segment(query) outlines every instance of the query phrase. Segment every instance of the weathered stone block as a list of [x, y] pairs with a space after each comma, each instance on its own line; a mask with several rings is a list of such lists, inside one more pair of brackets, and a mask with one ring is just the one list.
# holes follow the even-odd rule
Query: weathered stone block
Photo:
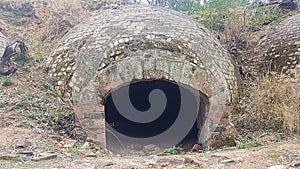
[[171, 61], [169, 62], [170, 68], [170, 78], [168, 79], [173, 80], [175, 80], [173, 81], [179, 82], [179, 81], [181, 77], [182, 68], [184, 64], [183, 62], [175, 61]]

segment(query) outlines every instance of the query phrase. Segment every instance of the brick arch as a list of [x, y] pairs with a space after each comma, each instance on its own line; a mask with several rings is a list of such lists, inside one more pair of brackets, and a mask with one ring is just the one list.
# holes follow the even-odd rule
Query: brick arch
[[[123, 84], [129, 83], [133, 81], [152, 80], [167, 80], [171, 82], [180, 83], [188, 86], [200, 91], [208, 97], [216, 97], [212, 96], [212, 92], [218, 88], [218, 83], [211, 85], [209, 81], [207, 72], [203, 69], [189, 63], [185, 61], [172, 60], [168, 60], [159, 58], [133, 58], [125, 61], [125, 60], [116, 64], [101, 70], [97, 72], [95, 79], [95, 87], [97, 98], [97, 102], [101, 104], [106, 96], [113, 90], [117, 88]], [[166, 65], [172, 66], [176, 65], [175, 69], [170, 70]]]
[[223, 139], [217, 134], [213, 134], [216, 128], [220, 131], [226, 132], [225, 126], [229, 124], [228, 115], [231, 111], [232, 103], [237, 93], [237, 85], [234, 65], [226, 52], [222, 47], [201, 24], [182, 14], [171, 10], [156, 7], [129, 5], [123, 6], [118, 9], [108, 9], [77, 26], [65, 36], [60, 45], [53, 53], [51, 57], [51, 67], [50, 74], [56, 81], [55, 87], [59, 94], [73, 101], [78, 118], [90, 137], [97, 141], [105, 146], [105, 128], [103, 100], [111, 91], [121, 85], [129, 82], [133, 79], [138, 80], [164, 79], [178, 82], [191, 87], [206, 95], [209, 101], [204, 125], [199, 133], [198, 143], [211, 144], [206, 142], [209, 137]]

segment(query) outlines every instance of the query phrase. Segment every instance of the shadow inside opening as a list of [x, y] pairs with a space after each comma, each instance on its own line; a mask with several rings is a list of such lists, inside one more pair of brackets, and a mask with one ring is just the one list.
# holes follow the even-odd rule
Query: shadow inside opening
[[[198, 91], [187, 86], [177, 84], [169, 81], [161, 80], [151, 80], [149, 81], [141, 81], [128, 84], [120, 87], [113, 91], [106, 97], [105, 104], [106, 136], [106, 143], [108, 150], [118, 153], [122, 152], [143, 151], [162, 151], [173, 146], [179, 146], [186, 150], [190, 150], [195, 143], [197, 143], [197, 137], [199, 129], [204, 120], [205, 109], [206, 105], [205, 96]], [[164, 110], [159, 117], [152, 121], [147, 123], [141, 123], [132, 121], [128, 119], [121, 113], [117, 109], [112, 96], [113, 93], [117, 97], [119, 97], [116, 91], [121, 90], [128, 93], [128, 97], [132, 105], [125, 105], [128, 106], [133, 106], [137, 111], [144, 112], [151, 108], [151, 104], [149, 101], [149, 95], [154, 89], [158, 89], [164, 92], [167, 102]], [[178, 115], [181, 105], [182, 100], [181, 95], [181, 91], [185, 91], [187, 97], [189, 97], [190, 102], [195, 102], [200, 99], [199, 110], [196, 119], [192, 121], [191, 128], [179, 142], [175, 144], [170, 144], [172, 138], [168, 138], [162, 139], [156, 142], [148, 142], [146, 138], [154, 137], [163, 133], [169, 129], [174, 123], [178, 117]], [[130, 109], [124, 110], [126, 115]], [[124, 135], [128, 137], [123, 138]], [[183, 113], [189, 113], [188, 111]]]

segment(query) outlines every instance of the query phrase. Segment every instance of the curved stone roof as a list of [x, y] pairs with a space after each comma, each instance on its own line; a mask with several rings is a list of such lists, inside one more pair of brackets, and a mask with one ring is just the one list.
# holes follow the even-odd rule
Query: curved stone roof
[[263, 69], [269, 71], [274, 71], [288, 73], [292, 73], [296, 69], [300, 69], [300, 64], [299, 66], [300, 58], [300, 14], [294, 16], [287, 19], [282, 23], [273, 31], [269, 33], [266, 37], [262, 39], [259, 46], [267, 52], [264, 55], [262, 63], [258, 66]]
[[208, 117], [200, 117], [206, 119], [203, 125], [199, 126], [204, 132], [200, 131], [199, 142], [205, 142], [209, 132], [213, 132], [218, 124], [228, 124], [228, 113], [232, 112], [230, 106], [237, 93], [237, 81], [236, 70], [232, 60], [217, 40], [199, 23], [181, 13], [172, 10], [150, 6], [125, 5], [115, 9], [107, 9], [101, 11], [96, 15], [76, 26], [65, 36], [58, 47], [51, 56], [49, 74], [55, 79], [55, 87], [59, 94], [72, 100], [79, 119], [84, 128], [90, 133], [89, 137], [97, 139], [101, 138], [99, 142], [103, 143], [103, 123], [104, 112], [103, 106], [106, 98], [109, 93], [123, 85], [135, 81], [141, 81], [161, 79], [189, 86], [205, 95], [209, 102], [205, 110]]
[[[96, 73], [110, 65], [116, 64], [121, 61], [126, 61], [149, 55], [153, 55], [157, 58], [171, 59], [175, 61], [186, 62], [193, 66], [206, 71], [212, 84], [220, 83], [219, 90], [223, 90], [229, 95], [233, 93], [235, 85], [234, 68], [230, 59], [226, 52], [222, 47], [203, 26], [190, 18], [178, 12], [162, 8], [147, 6], [141, 6], [132, 5], [128, 6], [121, 6], [120, 9], [108, 9], [101, 12], [97, 15], [77, 26], [66, 36], [52, 56], [52, 70], [51, 75], [57, 78], [57, 89], [61, 94], [70, 96], [73, 88], [75, 93], [83, 91], [82, 86], [89, 87], [89, 82], [94, 80]], [[173, 79], [179, 76], [179, 74], [175, 74]], [[231, 100], [231, 96], [225, 99]]]

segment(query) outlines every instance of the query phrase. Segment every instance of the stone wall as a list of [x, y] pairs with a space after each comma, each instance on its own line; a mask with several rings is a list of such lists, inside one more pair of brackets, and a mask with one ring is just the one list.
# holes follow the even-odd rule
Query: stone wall
[[[55, 88], [61, 96], [71, 99], [81, 124], [92, 139], [105, 146], [105, 110], [104, 106], [106, 96], [113, 90], [124, 84], [134, 81], [139, 81], [155, 79], [162, 79], [190, 86], [204, 94], [209, 100], [205, 114], [205, 123], [199, 127], [198, 143], [207, 144], [207, 138], [219, 138], [220, 133], [226, 133], [228, 128], [230, 114], [232, 110], [232, 103], [237, 95], [237, 83], [236, 70], [230, 57], [217, 40], [200, 24], [181, 13], [167, 9], [149, 6], [126, 5], [115, 9], [106, 9], [75, 27], [66, 35], [52, 55], [50, 63], [51, 67], [49, 74], [55, 79]], [[227, 132], [226, 137], [232, 139], [232, 135]], [[214, 144], [213, 140], [208, 144]]]
[[295, 79], [300, 79], [300, 63], [299, 65], [300, 59], [300, 15], [298, 14], [287, 19], [277, 27], [274, 31], [270, 32], [267, 36], [262, 39], [259, 45], [260, 49], [265, 53], [263, 57], [259, 62], [258, 67], [259, 65], [260, 70], [267, 71], [271, 71], [282, 72], [298, 78]]

